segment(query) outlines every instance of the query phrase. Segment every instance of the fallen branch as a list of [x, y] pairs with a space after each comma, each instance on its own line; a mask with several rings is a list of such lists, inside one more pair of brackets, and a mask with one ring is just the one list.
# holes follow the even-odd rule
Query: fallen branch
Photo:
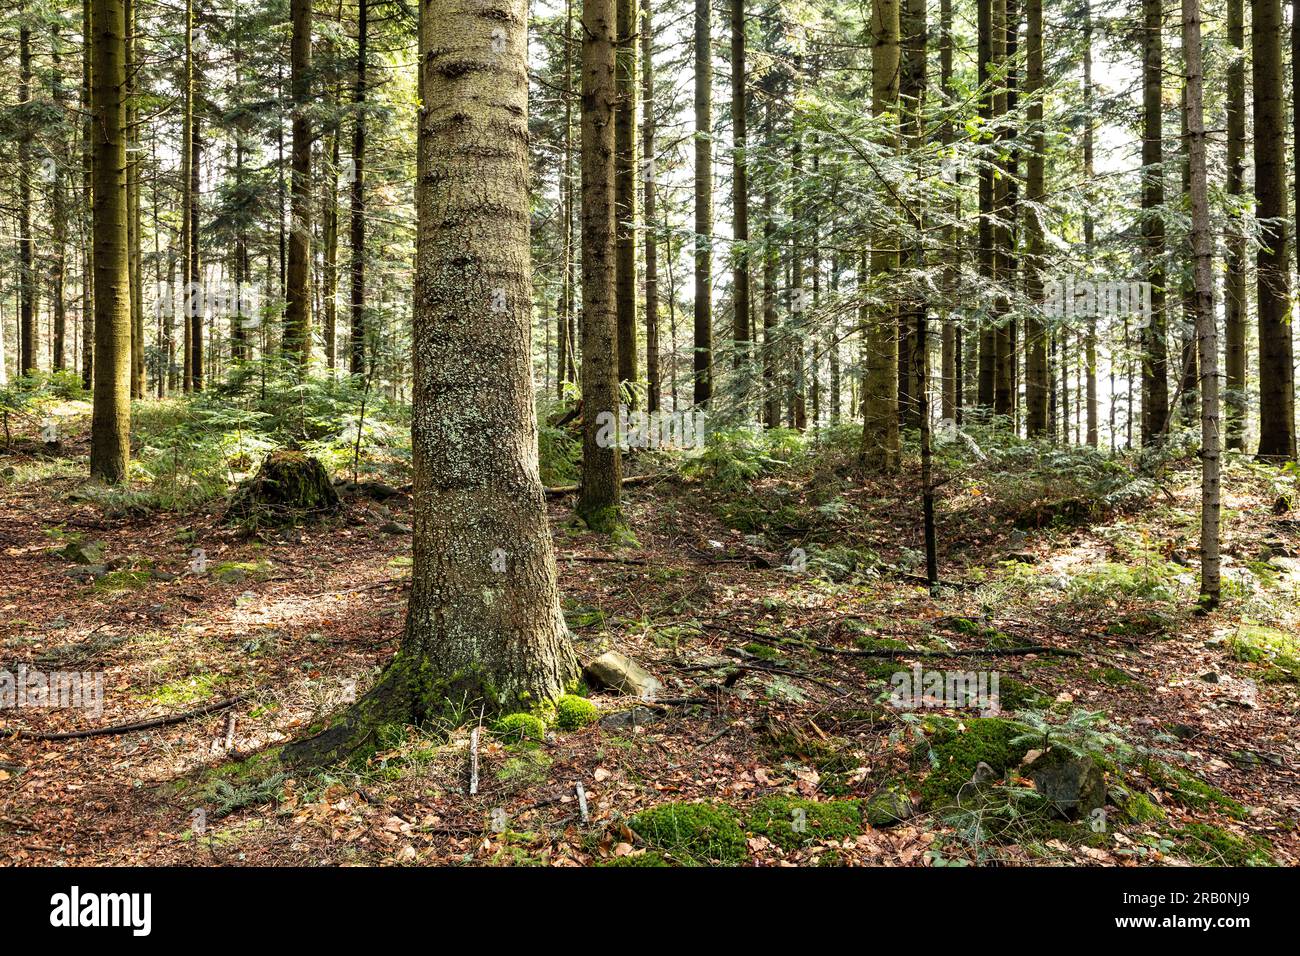
[[826, 645], [813, 645], [818, 652], [838, 655], [881, 658], [904, 658], [908, 657], [939, 658], [993, 656], [1015, 656], [1033, 654], [1067, 657], [1083, 657], [1082, 653], [1076, 650], [1059, 648], [1043, 645], [1030, 645], [1010, 648], [956, 649], [949, 651], [904, 648], [900, 649], [876, 649], [842, 648]]
[[[621, 482], [621, 487], [631, 487], [649, 483], [668, 476], [663, 473], [632, 476], [623, 478]], [[545, 491], [548, 496], [562, 496], [578, 493], [581, 489], [581, 484], [573, 484], [546, 488]]]
[[635, 565], [646, 565], [646, 560], [642, 558], [626, 558], [613, 556], [568, 554], [556, 554], [557, 560], [597, 563], [611, 563]]
[[175, 724], [217, 712], [233, 706], [246, 698], [249, 693], [244, 693], [179, 714], [137, 722], [69, 732], [47, 733], [28, 733], [18, 730], [0, 729], [0, 738], [19, 738], [32, 740], [51, 741], [87, 738], [91, 737], [124, 734], [136, 731]]

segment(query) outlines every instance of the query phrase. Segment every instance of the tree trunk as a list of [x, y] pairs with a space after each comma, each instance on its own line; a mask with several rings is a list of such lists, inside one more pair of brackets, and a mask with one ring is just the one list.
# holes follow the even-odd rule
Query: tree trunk
[[[996, 111], [994, 91], [992, 87], [995, 43], [994, 0], [977, 0], [977, 77], [979, 89], [978, 114], [982, 120], [981, 141], [992, 136], [991, 128]], [[977, 265], [981, 283], [984, 287], [981, 297], [985, 297], [997, 281], [996, 261], [994, 243], [995, 170], [992, 161], [980, 163], [978, 187], [978, 250]], [[994, 404], [996, 347], [995, 329], [987, 316], [983, 316], [978, 333], [977, 380], [976, 404], [986, 411]]]
[[[897, 311], [893, 305], [885, 304], [871, 309], [865, 323], [863, 396], [864, 424], [861, 463], [866, 470], [889, 473], [897, 471], [900, 465], [898, 410], [898, 362]], [[872, 10], [872, 43], [873, 115], [893, 115], [898, 108], [900, 39], [899, 0], [874, 0]], [[898, 260], [896, 231], [883, 222], [873, 233], [870, 269], [873, 280], [888, 282], [897, 269]], [[891, 151], [898, 149], [897, 127], [891, 124], [881, 146]]]
[[[945, 292], [945, 314], [941, 334], [941, 419], [956, 422], [960, 403], [961, 387], [957, 363], [961, 332], [957, 309], [960, 277], [960, 239], [955, 223], [960, 217], [959, 177], [954, 175], [951, 185], [955, 193], [949, 204], [948, 216], [943, 226], [941, 245], [945, 252], [943, 287]], [[951, 109], [955, 101], [953, 86], [953, 54], [954, 50], [952, 0], [940, 0], [940, 92], [945, 108]], [[954, 140], [953, 123], [945, 119], [940, 130], [941, 144], [947, 148]]]
[[[91, 87], [93, 24], [92, 0], [83, 0], [83, 32], [81, 109], [83, 114], [82, 125], [83, 202], [86, 209], [93, 209], [93, 139]], [[93, 386], [94, 303], [93, 282], [93, 230], [86, 230], [89, 234], [83, 242], [83, 264], [81, 331], [81, 374], [83, 387], [89, 391]]]
[[[66, 367], [67, 353], [67, 321], [65, 295], [68, 223], [67, 197], [65, 183], [65, 165], [67, 157], [60, 137], [59, 154], [52, 171], [51, 194], [53, 244], [50, 275], [53, 316], [52, 369], [60, 371]], [[53, 27], [51, 43], [52, 92], [55, 105], [61, 114], [66, 108], [61, 67], [61, 51], [62, 41], [57, 22]]]
[[1025, 418], [1027, 435], [1031, 438], [1046, 438], [1048, 430], [1048, 376], [1046, 328], [1040, 312], [1043, 306], [1044, 286], [1042, 273], [1045, 253], [1044, 230], [1041, 218], [1041, 206], [1046, 203], [1045, 180], [1045, 136], [1041, 95], [1044, 81], [1042, 0], [1027, 0], [1027, 64], [1026, 93], [1029, 99], [1028, 120], [1030, 127], [1030, 146], [1027, 161], [1027, 198], [1029, 205], [1025, 212], [1026, 242], [1026, 293], [1031, 306], [1025, 320]]
[[[1086, 196], [1090, 197], [1094, 171], [1092, 52], [1093, 31], [1091, 1], [1084, 0], [1084, 34], [1083, 71], [1085, 123], [1083, 137], [1083, 159]], [[1092, 447], [1098, 446], [1098, 413], [1096, 369], [1097, 365], [1096, 335], [1097, 321], [1095, 316], [1091, 315], [1086, 320], [1085, 341], [1087, 444]], [[1085, 201], [1084, 232], [1088, 263], [1092, 262], [1095, 234], [1094, 218], [1090, 199]]]
[[[1239, 213], [1230, 218], [1225, 239], [1225, 394], [1226, 444], [1229, 449], [1243, 451], [1247, 404], [1247, 365], [1246, 334], [1248, 301], [1247, 284], [1248, 263], [1243, 215]], [[1226, 191], [1233, 200], [1239, 202], [1245, 191], [1245, 160], [1246, 140], [1244, 0], [1227, 0], [1227, 38], [1230, 49], [1230, 57], [1227, 68], [1227, 90], [1226, 101], [1227, 123]]]
[[369, 0], [358, 0], [358, 47], [353, 99], [354, 113], [354, 131], [350, 171], [350, 220], [349, 224], [350, 262], [350, 350], [349, 371], [352, 376], [364, 375], [367, 349], [365, 311], [365, 171]]
[[655, 172], [655, 118], [652, 7], [652, 0], [643, 0], [643, 20], [641, 30], [642, 103], [643, 117], [642, 146], [644, 218], [645, 224], [645, 298], [647, 405], [649, 412], [659, 411], [661, 402], [661, 379], [659, 355], [659, 331], [658, 244], [655, 219], [657, 204]]
[[311, 70], [312, 0], [290, 0], [292, 27], [290, 69], [291, 100], [293, 104], [292, 125], [290, 222], [283, 350], [287, 357], [304, 365], [310, 360], [312, 348], [311, 285], [312, 194], [311, 171], [311, 128], [308, 110], [311, 98]]
[[95, 279], [95, 354], [90, 470], [92, 477], [114, 484], [127, 478], [129, 468], [131, 337], [131, 316], [128, 238], [126, 98], [126, 21], [124, 0], [93, 0], [93, 20], [95, 27], [92, 74], [94, 202], [93, 215]]
[[734, 152], [733, 165], [733, 235], [735, 243], [733, 282], [733, 313], [734, 365], [736, 369], [748, 368], [750, 343], [749, 328], [750, 296], [749, 253], [748, 178], [746, 148], [747, 122], [745, 0], [731, 0], [732, 123]]
[[[418, 227], [414, 335], [413, 449], [415, 456], [413, 571], [406, 629], [398, 653], [373, 689], [326, 732], [285, 750], [289, 764], [356, 757], [377, 747], [377, 732], [383, 724], [423, 722], [467, 709], [498, 713], [526, 709], [561, 695], [578, 674], [577, 660], [566, 636], [544, 496], [539, 477], [530, 362], [531, 304], [525, 0], [504, 0], [488, 25], [472, 10], [449, 0], [430, 0], [421, 7], [420, 44], [425, 108], [420, 121], [417, 203]], [[504, 31], [504, 48], [485, 42], [489, 26]], [[613, 46], [607, 39], [609, 78], [612, 87]]]
[[582, 210], [582, 390], [584, 430], [581, 493], [575, 510], [592, 529], [611, 533], [620, 525], [621, 455], [618, 437], [621, 424], [616, 356], [615, 287], [615, 154], [614, 119], [616, 107], [615, 0], [586, 0], [583, 7]]
[[1260, 398], [1260, 437], [1258, 455], [1264, 459], [1289, 460], [1296, 456], [1293, 350], [1290, 316], [1285, 150], [1285, 138], [1281, 43], [1282, 21], [1281, 0], [1252, 0], [1252, 46], [1256, 217], [1260, 223], [1260, 247], [1257, 254], [1257, 290]]
[[33, 72], [31, 46], [31, 32], [26, 16], [25, 3], [20, 1], [18, 9], [20, 19], [19, 36], [19, 87], [18, 91], [19, 123], [17, 143], [19, 288], [19, 343], [17, 369], [20, 375], [37, 371], [35, 264], [35, 247], [31, 223], [32, 128], [33, 118], [31, 113]]
[[636, 222], [636, 45], [635, 41], [637, 0], [616, 0], [616, 88], [617, 100], [615, 116], [616, 314], [619, 382], [629, 386], [637, 381], [637, 295]]
[[[781, 398], [776, 371], [777, 328], [778, 323], [777, 302], [777, 283], [778, 253], [776, 248], [774, 215], [775, 207], [774, 173], [770, 170], [763, 172], [763, 259], [762, 263], [763, 299], [763, 370], [764, 426], [769, 429], [779, 427], [781, 412]], [[774, 143], [772, 105], [770, 97], [764, 106], [764, 147], [770, 150]]]
[[712, 110], [711, 9], [709, 0], [695, 0], [694, 29], [695, 63], [694, 90], [694, 140], [695, 162], [694, 170], [695, 238], [694, 249], [695, 271], [693, 347], [694, 390], [693, 401], [701, 410], [708, 407], [712, 393], [712, 237], [713, 225], [712, 180]]
[[1163, 431], [1169, 404], [1168, 393], [1165, 301], [1165, 231], [1160, 211], [1164, 203], [1162, 109], [1163, 57], [1162, 31], [1163, 21], [1162, 0], [1143, 0], [1144, 20], [1143, 92], [1144, 114], [1142, 157], [1142, 229], [1146, 250], [1146, 279], [1151, 285], [1151, 315], [1143, 317], [1142, 350], [1142, 443], [1147, 446], [1158, 440]]

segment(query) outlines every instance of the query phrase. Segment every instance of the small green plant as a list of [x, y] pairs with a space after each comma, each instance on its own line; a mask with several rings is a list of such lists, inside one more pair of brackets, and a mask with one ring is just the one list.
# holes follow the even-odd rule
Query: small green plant
[[546, 724], [541, 718], [529, 713], [520, 712], [506, 715], [497, 720], [493, 726], [493, 733], [505, 740], [518, 741], [526, 740], [544, 741], [546, 732]]
[[577, 730], [594, 722], [599, 718], [599, 713], [595, 705], [585, 698], [575, 695], [567, 694], [560, 697], [555, 703], [555, 725], [562, 730]]

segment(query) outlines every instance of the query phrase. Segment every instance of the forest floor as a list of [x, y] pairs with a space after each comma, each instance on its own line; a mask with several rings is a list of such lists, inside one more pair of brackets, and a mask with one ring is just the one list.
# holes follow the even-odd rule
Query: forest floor
[[[523, 743], [482, 729], [478, 793], [468, 793], [471, 725], [395, 734], [364, 769], [288, 775], [268, 753], [366, 688], [399, 643], [410, 573], [410, 497], [346, 497], [344, 515], [324, 523], [251, 537], [225, 524], [217, 506], [197, 514], [121, 513], [81, 496], [87, 449], [85, 417], [70, 415], [57, 451], [19, 434], [0, 464], [0, 668], [103, 672], [103, 714], [30, 708], [0, 712], [0, 863], [37, 865], [596, 864], [601, 862], [898, 865], [1035, 864], [1138, 865], [1300, 862], [1300, 754], [1297, 632], [1300, 525], [1277, 501], [1289, 477], [1237, 459], [1225, 476], [1225, 605], [1211, 615], [1194, 614], [1199, 490], [1192, 458], [1171, 462], [1137, 499], [1081, 503], [1070, 487], [1073, 458], [1038, 476], [1016, 459], [943, 464], [938, 524], [943, 591], [935, 598], [919, 582], [920, 512], [916, 477], [859, 482], [828, 448], [821, 466], [682, 472], [625, 491], [631, 540], [620, 546], [571, 525], [571, 497], [549, 498], [566, 614], [584, 661], [612, 647], [637, 660], [661, 680], [666, 704], [646, 702], [630, 722], [632, 700], [590, 689], [600, 721]], [[1106, 810], [1072, 823], [1044, 815], [1020, 766], [1034, 757], [1005, 730], [1039, 729], [1046, 744], [1092, 752], [1106, 775]], [[999, 673], [1002, 716], [938, 705], [909, 710], [887, 705], [891, 678], [915, 666]], [[234, 707], [176, 724], [105, 736], [43, 742], [22, 734], [77, 730], [176, 714], [240, 694]], [[103, 574], [67, 560], [64, 548], [102, 543]], [[635, 817], [641, 810], [698, 801], [708, 809]], [[910, 648], [931, 656], [868, 656]], [[1039, 645], [1078, 655], [1017, 651]], [[208, 564], [193, 571], [196, 547]]]

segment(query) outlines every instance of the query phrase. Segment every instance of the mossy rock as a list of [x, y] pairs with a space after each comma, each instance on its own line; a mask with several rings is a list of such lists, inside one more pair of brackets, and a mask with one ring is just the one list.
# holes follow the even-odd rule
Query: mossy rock
[[783, 849], [793, 850], [812, 840], [839, 840], [862, 832], [862, 814], [860, 801], [854, 800], [815, 801], [789, 796], [772, 796], [759, 801], [750, 808], [746, 827], [753, 834], [764, 836]]
[[96, 579], [93, 585], [94, 590], [101, 593], [112, 593], [139, 590], [147, 586], [153, 578], [151, 572], [147, 570], [133, 570], [123, 569], [108, 572]]
[[599, 719], [599, 712], [592, 702], [583, 697], [571, 694], [567, 694], [562, 696], [555, 701], [555, 725], [562, 730], [576, 730], [589, 725]]
[[697, 803], [667, 803], [641, 811], [629, 819], [629, 825], [650, 847], [661, 850], [686, 863], [696, 864], [717, 863], [732, 865], [743, 863], [747, 856], [746, 838], [734, 811], [724, 804], [701, 802]]
[[1174, 836], [1178, 840], [1184, 856], [1196, 863], [1229, 867], [1268, 866], [1276, 865], [1268, 844], [1259, 838], [1239, 836], [1212, 825], [1200, 823], [1190, 823], [1175, 832]]
[[908, 787], [903, 781], [894, 781], [883, 786], [874, 794], [863, 802], [863, 818], [871, 827], [884, 828], [892, 826], [909, 818], [915, 813], [916, 808]]
[[300, 451], [279, 450], [272, 452], [265, 458], [256, 474], [239, 486], [232, 498], [227, 513], [228, 519], [251, 527], [293, 525], [335, 514], [340, 508], [340, 499], [328, 475], [320, 461]]
[[504, 739], [517, 741], [526, 740], [541, 741], [545, 739], [546, 725], [542, 719], [530, 713], [519, 712], [505, 715], [495, 722], [492, 729], [494, 734]]
[[996, 778], [1003, 778], [1008, 771], [1017, 768], [1030, 748], [1028, 743], [1013, 744], [1012, 740], [1029, 732], [1026, 726], [1004, 718], [969, 718], [963, 722], [960, 730], [957, 722], [947, 719], [936, 721], [929, 739], [929, 749], [921, 748], [920, 757], [929, 759], [931, 769], [920, 787], [923, 805], [930, 809], [957, 804], [967, 796], [974, 797], [976, 788], [969, 786], [981, 764], [985, 764]]

